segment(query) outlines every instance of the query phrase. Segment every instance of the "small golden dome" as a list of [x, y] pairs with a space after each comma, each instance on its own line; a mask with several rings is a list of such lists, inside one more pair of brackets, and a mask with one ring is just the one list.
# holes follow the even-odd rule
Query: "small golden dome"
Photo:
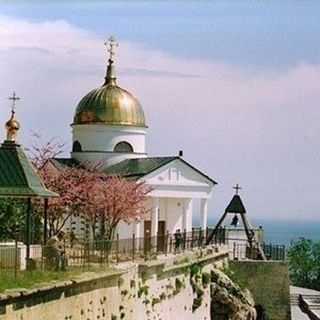
[[75, 112], [73, 124], [99, 124], [122, 125], [139, 126], [146, 127], [143, 108], [137, 99], [132, 94], [118, 86], [117, 87], [113, 62], [114, 48], [116, 45], [115, 40], [112, 36], [109, 40], [110, 46], [110, 56], [104, 85], [91, 91], [82, 98], [77, 107]]
[[20, 123], [16, 120], [15, 116], [15, 112], [16, 111], [12, 110], [11, 118], [5, 123], [5, 128], [7, 132], [7, 140], [10, 141], [15, 141], [17, 137], [17, 133], [20, 128]]

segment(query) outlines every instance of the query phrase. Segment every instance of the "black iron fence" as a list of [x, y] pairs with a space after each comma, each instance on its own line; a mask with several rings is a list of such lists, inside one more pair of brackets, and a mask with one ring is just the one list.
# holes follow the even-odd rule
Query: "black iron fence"
[[[9, 242], [0, 244], [0, 278], [9, 273], [16, 274], [27, 269], [40, 270], [50, 270], [62, 268], [66, 265], [70, 267], [80, 267], [101, 266], [128, 261], [136, 261], [155, 259], [160, 255], [176, 254], [206, 246], [209, 230], [202, 230], [199, 228], [193, 228], [191, 232], [185, 232], [173, 234], [168, 233], [154, 237], [136, 238], [134, 234], [131, 239], [120, 239], [118, 234], [113, 241], [101, 240], [71, 239], [64, 240], [63, 250], [59, 251], [50, 247], [42, 245], [31, 245], [28, 254], [26, 245], [20, 242]], [[220, 245], [224, 243], [223, 233], [213, 239], [211, 244], [215, 244]]]
[[239, 260], [250, 259], [258, 260], [262, 257], [259, 257], [259, 250], [258, 245], [260, 245], [265, 255], [268, 260], [279, 260], [284, 261], [286, 256], [285, 245], [264, 244], [253, 244], [250, 246], [247, 242], [242, 239], [232, 239], [232, 248], [231, 255], [233, 259]]
[[286, 257], [286, 252], [285, 245], [281, 245], [267, 244], [263, 243], [262, 248], [268, 260], [282, 260], [284, 261]]

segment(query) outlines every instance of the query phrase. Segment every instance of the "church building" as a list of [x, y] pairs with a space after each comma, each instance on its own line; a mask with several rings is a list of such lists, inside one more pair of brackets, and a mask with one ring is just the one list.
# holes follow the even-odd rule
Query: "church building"
[[86, 94], [80, 101], [75, 111], [72, 126], [72, 146], [71, 159], [53, 159], [52, 163], [63, 164], [72, 162], [84, 165], [100, 165], [101, 170], [106, 173], [114, 173], [122, 177], [144, 182], [153, 189], [149, 194], [148, 205], [151, 209], [150, 215], [138, 223], [120, 223], [117, 231], [121, 239], [130, 238], [134, 233], [137, 238], [141, 237], [162, 235], [167, 232], [174, 233], [179, 229], [188, 232], [192, 230], [192, 220], [195, 211], [199, 215], [200, 227], [204, 230], [207, 226], [207, 208], [208, 200], [212, 194], [212, 190], [216, 182], [183, 159], [182, 155], [169, 157], [149, 156], [146, 150], [146, 136], [148, 128], [143, 108], [135, 96], [126, 90], [118, 86], [117, 81], [114, 62], [114, 50], [117, 44], [112, 36], [108, 39], [109, 57], [104, 84]]

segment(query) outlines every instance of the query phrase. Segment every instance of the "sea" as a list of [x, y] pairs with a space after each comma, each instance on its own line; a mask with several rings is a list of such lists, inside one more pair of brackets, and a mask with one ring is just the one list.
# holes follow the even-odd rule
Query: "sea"
[[[264, 235], [265, 243], [270, 244], [281, 245], [285, 245], [287, 249], [293, 240], [295, 241], [302, 237], [313, 240], [313, 241], [320, 242], [320, 220], [311, 221], [307, 220], [302, 221], [300, 220], [256, 220], [252, 219], [251, 224], [255, 227], [262, 226], [264, 230]], [[208, 218], [208, 227], [214, 226], [218, 222], [213, 219]]]

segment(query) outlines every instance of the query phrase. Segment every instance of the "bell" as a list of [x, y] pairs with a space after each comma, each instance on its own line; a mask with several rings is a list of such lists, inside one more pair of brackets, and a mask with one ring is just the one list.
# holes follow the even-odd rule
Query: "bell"
[[239, 219], [238, 218], [237, 214], [235, 214], [232, 220], [231, 225], [235, 227], [237, 227]]

